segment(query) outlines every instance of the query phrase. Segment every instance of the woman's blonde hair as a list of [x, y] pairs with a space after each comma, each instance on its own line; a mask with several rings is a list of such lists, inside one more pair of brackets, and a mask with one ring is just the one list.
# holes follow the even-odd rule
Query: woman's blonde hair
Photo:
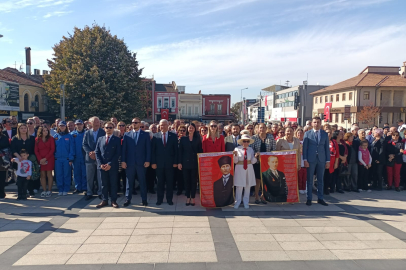
[[212, 123], [216, 125], [217, 125], [216, 132], [215, 131], [215, 136], [216, 138], [220, 138], [219, 129], [218, 130], [218, 125], [217, 121], [213, 120], [211, 121], [210, 121], [208, 129], [208, 132], [206, 136], [207, 136], [207, 139], [209, 139], [211, 134], [211, 130], [210, 127]]
[[23, 125], [24, 126], [27, 128], [27, 135], [26, 133], [27, 138], [29, 137], [28, 132], [28, 127], [26, 123], [19, 123], [17, 128], [17, 132], [16, 136], [20, 141], [21, 137], [20, 129]]

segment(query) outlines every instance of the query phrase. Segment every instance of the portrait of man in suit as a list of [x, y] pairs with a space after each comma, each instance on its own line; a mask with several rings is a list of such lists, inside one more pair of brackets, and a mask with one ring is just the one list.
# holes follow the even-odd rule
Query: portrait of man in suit
[[265, 199], [271, 202], [286, 202], [287, 200], [288, 188], [286, 182], [286, 178], [284, 173], [278, 170], [277, 171], [279, 161], [277, 156], [269, 156], [268, 161], [269, 169], [262, 173], [262, 178], [265, 191], [264, 192]]
[[218, 159], [218, 164], [222, 173], [222, 177], [213, 183], [213, 191], [214, 199], [216, 207], [223, 207], [231, 204], [234, 202], [233, 185], [233, 175], [231, 175], [231, 169], [232, 164], [231, 157], [227, 156], [224, 156]]

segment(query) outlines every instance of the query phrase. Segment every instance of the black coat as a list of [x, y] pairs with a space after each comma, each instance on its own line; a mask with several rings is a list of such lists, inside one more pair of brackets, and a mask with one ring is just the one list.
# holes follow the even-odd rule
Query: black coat
[[35, 154], [34, 150], [35, 148], [35, 137], [33, 136], [28, 136], [28, 139], [24, 141], [21, 139], [19, 139], [15, 136], [14, 136], [11, 141], [11, 152], [13, 157], [14, 157], [14, 153], [18, 153], [19, 154], [22, 149], [24, 149], [31, 155]]
[[173, 165], [177, 165], [178, 160], [177, 156], [178, 150], [178, 140], [177, 135], [171, 132], [168, 132], [168, 137], [166, 142], [166, 146], [164, 147], [161, 135], [161, 133], [157, 133], [155, 138], [153, 136], [152, 143], [151, 160], [151, 164], [156, 164], [158, 169], [165, 168], [173, 168]]
[[230, 175], [226, 185], [224, 187], [223, 181], [223, 177], [222, 177], [218, 180], [214, 182], [213, 187], [213, 194], [216, 207], [223, 207], [229, 205], [230, 205], [234, 202], [233, 187], [233, 175]]
[[356, 156], [356, 161], [358, 164], [359, 160], [358, 157], [358, 153], [360, 145], [360, 141], [359, 137], [358, 137], [354, 139], [352, 145], [351, 145], [354, 150], [355, 150]]
[[[0, 134], [0, 150], [7, 149], [11, 148], [10, 147], [10, 145], [8, 137], [3, 134]], [[4, 171], [8, 169], [2, 166], [1, 165], [2, 164], [4, 163], [0, 161], [0, 171]], [[11, 161], [8, 158], [6, 159], [9, 161]], [[5, 158], [4, 156], [3, 158]]]
[[12, 139], [12, 137], [14, 137], [17, 133], [17, 129], [13, 128], [10, 130], [12, 131], [12, 135], [11, 138], [8, 136], [8, 133], [6, 129], [3, 130], [3, 133], [8, 139]]
[[370, 153], [372, 158], [372, 162], [379, 161], [380, 164], [384, 165], [386, 160], [386, 156], [384, 144], [385, 140], [386, 139], [382, 138], [380, 140], [372, 142], [371, 146], [370, 147]]
[[269, 201], [276, 202], [285, 202], [287, 201], [288, 189], [286, 181], [286, 178], [284, 173], [280, 171], [276, 171], [278, 172], [278, 177], [277, 177], [272, 173], [270, 169], [268, 169], [268, 170], [262, 173], [262, 179], [264, 186], [266, 190], [265, 194], [265, 198]]
[[384, 149], [386, 156], [386, 160], [388, 163], [389, 155], [391, 154], [395, 155], [395, 156], [394, 160], [396, 164], [402, 164], [403, 162], [403, 157], [402, 159], [403, 153], [400, 152], [400, 149], [404, 149], [404, 143], [403, 143], [401, 138], [399, 138], [397, 142], [394, 142], [395, 145], [392, 144], [392, 140], [386, 140], [384, 143]]
[[202, 143], [199, 137], [193, 137], [193, 141], [190, 141], [188, 136], [186, 136], [181, 138], [179, 143], [178, 160], [178, 164], [182, 164], [182, 168], [185, 169], [197, 169], [198, 167], [198, 161], [197, 154], [199, 153], [203, 153], [202, 147]]

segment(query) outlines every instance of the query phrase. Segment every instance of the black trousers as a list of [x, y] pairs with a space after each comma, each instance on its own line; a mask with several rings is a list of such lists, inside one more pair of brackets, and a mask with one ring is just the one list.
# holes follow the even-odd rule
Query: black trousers
[[372, 162], [372, 167], [367, 171], [371, 171], [372, 172], [372, 176], [371, 174], [373, 180], [372, 187], [378, 189], [378, 190], [382, 190], [383, 180], [383, 169], [384, 165], [382, 163], [378, 163]]
[[28, 181], [26, 177], [17, 176], [18, 195], [18, 198], [23, 199], [25, 199], [27, 196], [27, 186], [29, 179]]
[[149, 191], [154, 191], [154, 189], [156, 178], [156, 170], [152, 169], [152, 168], [150, 165], [147, 169], [146, 175], [147, 189]]
[[174, 182], [176, 182], [177, 191], [181, 193], [184, 189], [184, 183], [183, 176], [183, 172], [177, 168], [174, 168], [174, 175], [175, 179]]
[[99, 169], [101, 171], [102, 189], [102, 198], [104, 201], [108, 201], [110, 194], [111, 201], [114, 202], [117, 200], [117, 167], [111, 167], [110, 170], [106, 171]]
[[5, 185], [7, 178], [7, 171], [0, 171], [0, 198], [5, 198], [6, 194], [5, 193]]
[[329, 169], [325, 169], [323, 181], [324, 183], [324, 193], [327, 193], [329, 188], [331, 184], [331, 182], [332, 174], [330, 174]]
[[339, 173], [339, 168], [338, 168], [334, 170], [335, 171], [331, 174], [330, 187], [330, 192], [332, 192], [332, 193], [338, 190], [342, 189], [341, 178], [340, 180]]
[[196, 191], [197, 187], [197, 169], [182, 169], [183, 175], [184, 184], [185, 188], [185, 196], [188, 198], [195, 198]]
[[368, 188], [368, 182], [369, 172], [370, 170], [365, 168], [363, 165], [358, 165], [358, 189], [367, 190]]
[[122, 170], [118, 172], [117, 179], [117, 192], [121, 191], [120, 190], [121, 184], [121, 180], [122, 182], [123, 188], [122, 188], [124, 195], [126, 191], [126, 170], [124, 169], [120, 169]]
[[400, 185], [405, 187], [406, 185], [406, 163], [404, 163], [402, 164], [401, 173], [401, 178]]
[[165, 185], [166, 187], [166, 198], [168, 202], [172, 202], [173, 196], [173, 178], [174, 174], [173, 172], [173, 168], [158, 168], [156, 169], [157, 181], [157, 200], [158, 202], [162, 202], [164, 197], [165, 189]]

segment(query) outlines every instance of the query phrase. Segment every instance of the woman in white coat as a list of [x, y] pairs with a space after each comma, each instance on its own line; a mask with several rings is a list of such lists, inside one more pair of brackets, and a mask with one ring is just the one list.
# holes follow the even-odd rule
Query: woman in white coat
[[249, 203], [250, 187], [256, 185], [256, 181], [253, 166], [257, 161], [255, 154], [253, 150], [249, 145], [255, 141], [248, 135], [244, 133], [238, 141], [237, 141], [241, 146], [236, 147], [233, 152], [234, 154], [235, 171], [234, 178], [234, 185], [236, 188], [236, 199], [234, 207], [237, 210], [241, 203], [243, 189], [245, 189], [243, 201], [245, 209], [249, 209]]

